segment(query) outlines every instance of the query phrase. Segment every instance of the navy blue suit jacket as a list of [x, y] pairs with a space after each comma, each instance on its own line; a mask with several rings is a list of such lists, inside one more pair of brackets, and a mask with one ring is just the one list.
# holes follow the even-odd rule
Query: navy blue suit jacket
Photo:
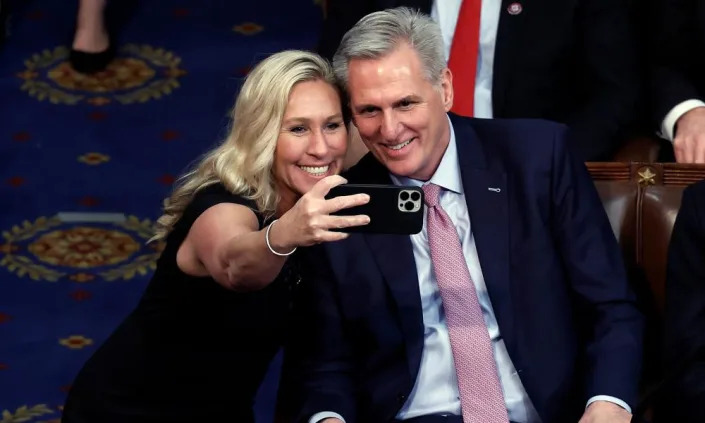
[[[466, 200], [482, 270], [500, 329], [510, 355], [528, 393], [544, 423], [577, 421], [590, 397], [607, 394], [635, 404], [641, 362], [643, 321], [627, 282], [618, 246], [590, 177], [583, 164], [566, 151], [564, 126], [537, 120], [480, 120], [452, 116]], [[335, 411], [349, 422], [386, 422], [394, 418], [412, 390], [419, 368], [424, 338], [420, 293], [412, 246], [409, 236], [355, 234], [344, 241], [312, 247], [303, 254], [303, 276], [297, 305], [300, 331], [288, 355], [286, 368], [300, 370], [298, 420], [305, 421], [318, 411]], [[391, 183], [387, 170], [370, 154], [345, 175], [351, 183]], [[501, 188], [499, 193], [487, 188]]]

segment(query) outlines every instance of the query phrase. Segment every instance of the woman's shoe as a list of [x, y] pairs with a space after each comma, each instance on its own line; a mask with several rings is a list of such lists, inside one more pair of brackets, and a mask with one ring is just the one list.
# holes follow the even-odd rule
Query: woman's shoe
[[69, 60], [74, 70], [80, 73], [87, 74], [93, 74], [105, 70], [115, 56], [115, 51], [111, 43], [106, 50], [95, 53], [90, 53], [72, 49], [71, 48]]
[[[73, 68], [78, 72], [88, 74], [96, 73], [106, 69], [109, 63], [115, 58], [117, 49], [115, 48], [115, 44], [119, 44], [119, 39], [120, 31], [136, 12], [139, 4], [139, 0], [122, 0], [118, 1], [108, 0], [104, 13], [105, 26], [108, 36], [109, 44], [107, 49], [103, 51], [95, 53], [90, 53], [83, 51], [71, 49], [69, 60]], [[75, 38], [75, 29], [71, 36]]]

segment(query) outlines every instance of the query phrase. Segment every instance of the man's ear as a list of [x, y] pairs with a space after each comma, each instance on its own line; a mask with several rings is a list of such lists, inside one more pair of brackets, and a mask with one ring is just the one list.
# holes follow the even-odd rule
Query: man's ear
[[441, 74], [441, 90], [442, 98], [444, 106], [446, 112], [450, 111], [453, 105], [454, 94], [452, 80], [453, 80], [453, 76], [449, 68], [445, 68]]

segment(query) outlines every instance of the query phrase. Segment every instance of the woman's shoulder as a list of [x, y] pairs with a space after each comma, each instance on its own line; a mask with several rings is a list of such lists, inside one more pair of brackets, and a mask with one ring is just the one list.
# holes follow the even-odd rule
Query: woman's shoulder
[[196, 193], [184, 214], [189, 216], [192, 221], [194, 220], [209, 208], [222, 203], [232, 203], [242, 205], [251, 209], [255, 214], [259, 222], [261, 227], [264, 221], [264, 216], [258, 209], [256, 202], [243, 194], [234, 193], [221, 183], [214, 183], [203, 188]]

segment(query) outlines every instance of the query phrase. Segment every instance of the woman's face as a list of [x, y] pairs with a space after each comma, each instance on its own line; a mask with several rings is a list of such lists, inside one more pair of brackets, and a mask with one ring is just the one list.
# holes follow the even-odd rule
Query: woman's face
[[342, 167], [342, 163], [347, 147], [347, 132], [343, 120], [340, 97], [335, 89], [325, 81], [315, 80], [296, 84], [290, 94], [278, 138], [274, 162], [274, 172], [278, 189], [282, 199], [298, 197], [306, 193], [322, 178], [339, 173]]

